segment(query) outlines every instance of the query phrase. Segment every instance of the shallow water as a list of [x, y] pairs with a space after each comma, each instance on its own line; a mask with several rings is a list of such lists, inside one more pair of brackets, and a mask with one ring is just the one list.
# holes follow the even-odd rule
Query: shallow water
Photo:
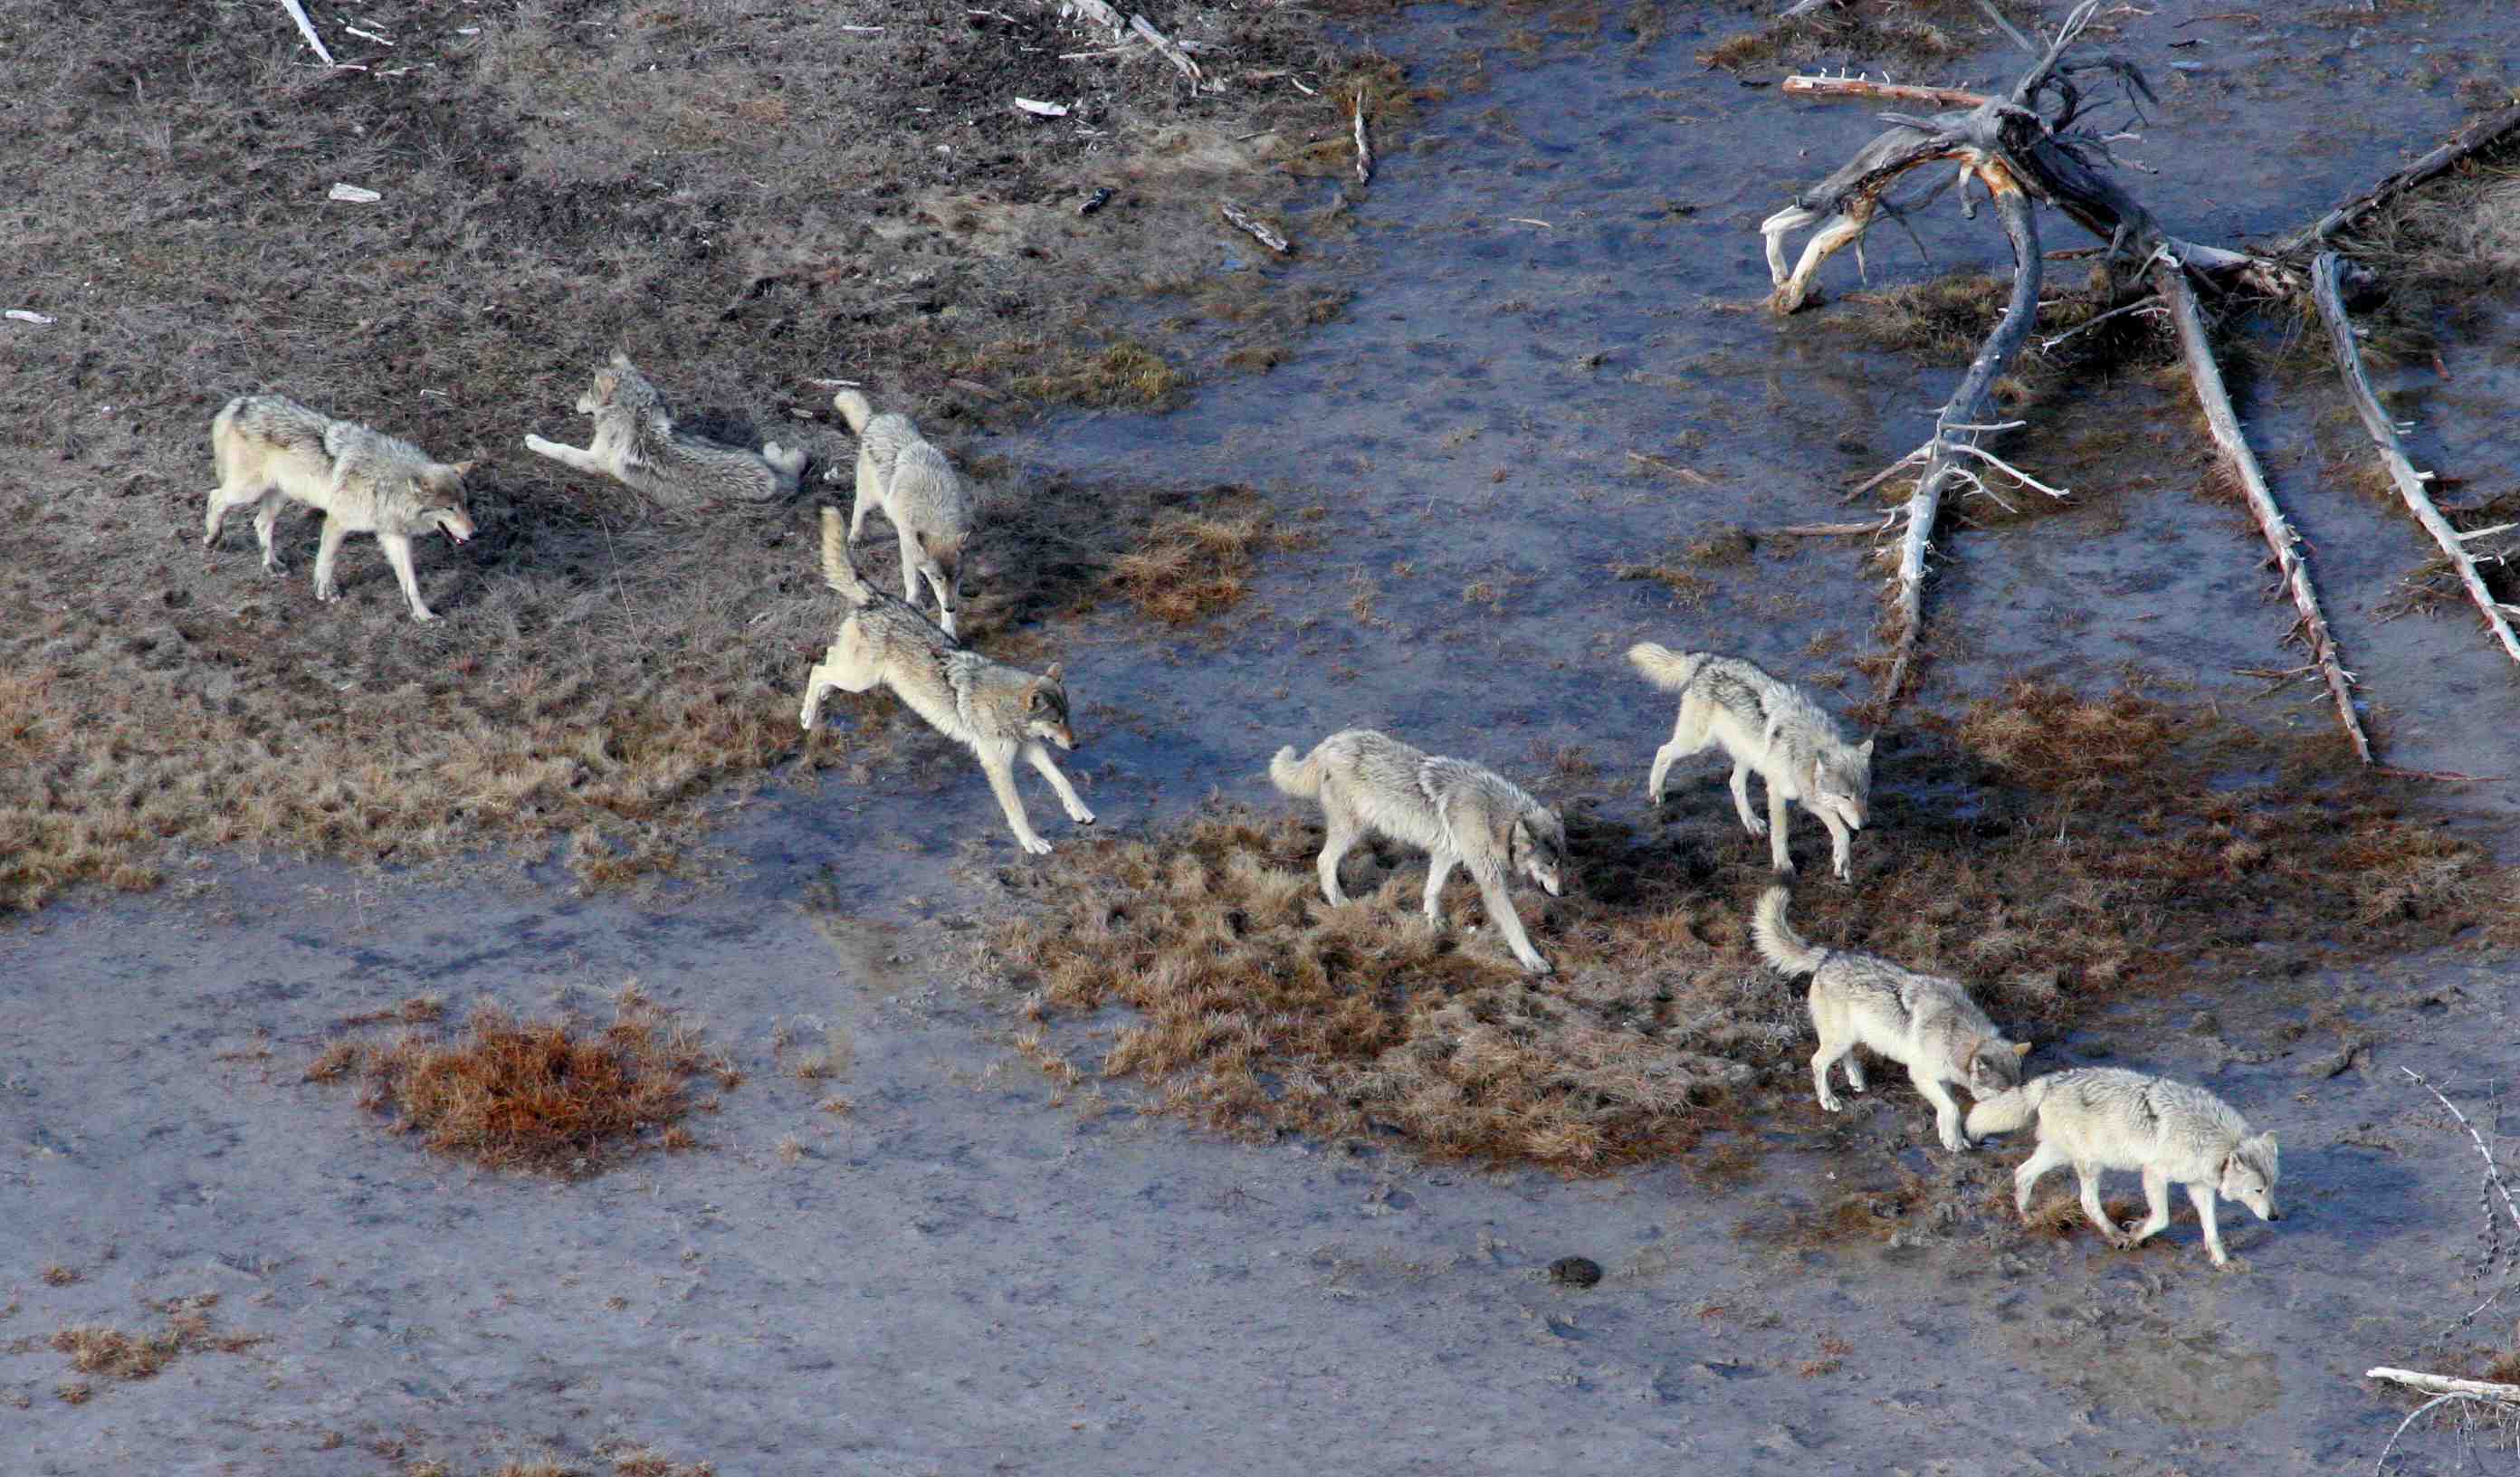
[[[2437, 958], [2103, 1019], [2052, 1048], [2058, 1058], [2138, 1062], [2202, 1080], [2284, 1135], [2284, 1224], [2223, 1223], [2246, 1272], [2214, 1273], [2184, 1213], [2158, 1246], [2121, 1257], [2078, 1240], [1988, 1256], [1960, 1230], [1903, 1249], [1792, 1250], [1773, 1224], [1889, 1165], [1927, 1170], [1913, 1097], [1886, 1082], [1845, 1121], [1781, 1118], [1763, 1179], [1725, 1194], [1668, 1169], [1583, 1183], [1420, 1166], [1309, 1144], [1225, 1145], [1161, 1121], [1069, 1111], [1006, 1047], [1014, 1023], [958, 980], [948, 950], [1017, 856], [969, 767], [904, 762], [867, 785], [767, 790], [729, 808], [722, 888], [666, 904], [568, 900], [556, 873], [501, 889], [237, 865], [204, 899], [62, 904], [7, 941], [19, 1007], [0, 1027], [7, 1340], [84, 1320], [152, 1325], [134, 1299], [219, 1290], [219, 1324], [270, 1339], [66, 1406], [58, 1354], [0, 1343], [0, 1447], [13, 1470], [342, 1472], [437, 1455], [473, 1464], [625, 1436], [736, 1472], [1180, 1471], [1539, 1469], [2330, 1472], [2371, 1458], [2401, 1412], [2354, 1381], [2368, 1364], [2423, 1362], [2464, 1307], [2473, 1156], [2393, 1071], [2400, 1060], [2462, 1085], [2508, 1074], [2511, 1023], [2494, 973]], [[1637, 781], [1671, 713], [1618, 659], [1633, 640], [1717, 646], [1818, 676], [1868, 650], [1880, 584], [1849, 540], [1764, 542], [1749, 563], [1708, 566], [1702, 606], [1606, 569], [1670, 554], [1710, 528], [1846, 518], [1837, 489], [1919, 441], [1958, 370], [1855, 351], [1815, 313], [1769, 318], [1755, 222], [1869, 133], [1867, 109], [1792, 104], [1690, 59], [1740, 22], [1525, 64], [1503, 59], [1494, 18], [1428, 8], [1393, 26], [1385, 49], [1410, 60], [1492, 52], [1486, 74], [1384, 157], [1356, 266], [1271, 268], [1353, 286], [1353, 305], [1272, 374], [1211, 384], [1172, 416], [1058, 418], [994, 448], [1046, 474], [1257, 484], [1291, 510], [1323, 503], [1319, 548], [1276, 558], [1224, 640], [1144, 633], [1111, 613], [1046, 635], [1065, 658], [1088, 745], [1071, 766], [1109, 828], [1178, 813], [1214, 789], [1262, 800], [1267, 753], [1360, 722], [1521, 769], [1567, 745]], [[2074, 467], [2075, 506], [2014, 526], [1944, 532], [1922, 703], [1942, 706], [2025, 671], [2099, 688], [2130, 662], [2273, 722], [2331, 725], [2315, 691], [2265, 700], [2236, 668], [2293, 665], [2253, 529], [2192, 490], [2203, 445], [2183, 396], [2130, 382], [2063, 394], [2010, 449], [2025, 468]], [[382, 1137], [301, 1065], [340, 1018], [426, 989], [523, 1007], [635, 974], [755, 1065], [690, 1153], [563, 1188], [466, 1173]], [[2290, 228], [2455, 121], [2448, 85], [2410, 86], [2415, 43], [2492, 51], [2487, 7], [2242, 30], [2194, 2], [2132, 20], [2118, 46], [2167, 68], [2137, 189], [2181, 234], [2219, 243]], [[2502, 661], [2464, 618], [2372, 618], [2421, 545], [2393, 506], [2320, 479], [2307, 434], [2332, 388], [2267, 379], [2245, 408], [2401, 766], [2519, 774]], [[2417, 453], [2501, 491], [2512, 322], [2506, 313], [2452, 360], [2452, 382], [2401, 372]], [[808, 1086], [766, 1067], [774, 1021], [843, 1029], [856, 1055], [838, 1082]], [[1994, 229], [1940, 207], [1916, 223], [1938, 268], [1994, 257]], [[2076, 444], [2129, 421], [2171, 432], [2097, 466]], [[1540, 1269], [1577, 1252], [1610, 1272], [1590, 1293], [1552, 1285]], [[2334, 1076], [2311, 1066], [2350, 1025], [2383, 1044]], [[1915, 276], [1913, 249], [1884, 238], [1870, 260], [1876, 284]], [[1680, 783], [1674, 808], [1729, 809], [1711, 768]], [[1072, 828], [1027, 781], [1035, 824], [1057, 841]], [[2476, 786], [2458, 803], [2498, 820], [2509, 787]], [[796, 906], [815, 883], [844, 910], [819, 924]], [[2009, 75], [1993, 53], [1942, 80]]]

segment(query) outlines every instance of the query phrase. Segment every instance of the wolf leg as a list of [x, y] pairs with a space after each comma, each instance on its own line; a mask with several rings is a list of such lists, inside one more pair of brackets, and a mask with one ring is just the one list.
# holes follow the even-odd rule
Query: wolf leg
[[560, 462], [577, 470], [591, 474], [617, 477], [609, 463], [590, 449], [581, 449], [551, 441], [534, 434], [528, 434], [525, 439], [526, 449], [546, 458]]
[[2081, 1205], [2090, 1221], [2101, 1231], [2109, 1245], [2125, 1250], [2135, 1244], [2134, 1239], [2107, 1215], [2099, 1196], [2099, 1169], [2096, 1165], [2078, 1162], [2073, 1166], [2078, 1179]]
[[440, 619], [426, 604], [419, 589], [414, 566], [412, 542], [408, 536], [381, 532], [379, 540], [399, 583], [415, 620], [424, 623]]
[[1069, 781], [1057, 766], [1046, 748], [1038, 742], [1028, 742], [1024, 748], [1024, 756], [1044, 778], [1058, 795], [1072, 821], [1078, 825], [1091, 826], [1097, 821], [1094, 813], [1086, 807]]
[[2191, 1184], [2186, 1186], [2189, 1197], [2197, 1212], [2204, 1238], [2216, 1266], [2228, 1266], [2228, 1258], [2219, 1232], [2215, 1186], [2202, 1184]]
[[328, 513], [321, 533], [314, 574], [315, 594], [319, 602], [330, 602], [338, 597], [334, 575], [338, 553], [348, 533], [343, 521]]
[[1823, 1110], [1832, 1113], [1840, 1111], [1843, 1105], [1831, 1089], [1828, 1077], [1830, 1067], [1853, 1052], [1856, 1044], [1851, 1040], [1834, 1039], [1823, 1032], [1811, 1063], [1817, 1100]]
[[[1788, 849], [1788, 800], [1774, 783], [1768, 783], [1767, 789], [1769, 816], [1768, 835], [1771, 845], [1773, 870], [1779, 875], [1792, 875], [1795, 871]], [[1742, 772], [1736, 768], [1736, 777]]]
[[1832, 850], [1832, 863], [1834, 873], [1840, 881], [1851, 881], [1851, 831], [1836, 816], [1824, 810], [1813, 811], [1822, 823], [1830, 837]]
[[2147, 1206], [2147, 1218], [2130, 1231], [2129, 1245], [2139, 1244], [2167, 1227], [2171, 1219], [2171, 1188], [2166, 1172], [2155, 1166], [2147, 1166], [2142, 1172], [2142, 1181]]
[[1317, 868], [1326, 901], [1333, 907], [1344, 906], [1348, 900], [1341, 891], [1338, 879], [1339, 864], [1358, 838], [1359, 830], [1348, 817], [1343, 816], [1326, 793], [1325, 798], [1327, 832], [1324, 846], [1317, 860]]
[[1937, 1132], [1943, 1145], [1948, 1151], [1962, 1152], [1969, 1147], [1960, 1110], [1946, 1085], [1930, 1072], [1911, 1068], [1912, 1081], [1935, 1108]]
[[1514, 955], [1528, 972], [1544, 975], [1553, 973], [1552, 967], [1531, 944], [1511, 896], [1508, 879], [1502, 872], [1479, 871], [1473, 873], [1491, 919], [1504, 935]]
[[1033, 830], [1013, 782], [1011, 754], [994, 754], [984, 751], [980, 756], [983, 769], [991, 788], [1014, 836], [1026, 851], [1036, 855], [1045, 855], [1052, 851], [1053, 845]]
[[861, 538], [868, 514], [880, 504], [880, 479], [870, 455], [862, 448], [857, 463], [855, 492], [848, 540], [852, 545]]
[[[1767, 835], [1770, 829], [1768, 824], [1757, 816], [1752, 808], [1748, 792], [1748, 783], [1752, 767], [1744, 761], [1735, 761], [1730, 780], [1730, 788], [1736, 807], [1736, 813], [1748, 833], [1755, 838]], [[1771, 787], [1772, 799], [1775, 790]]]
[[920, 604], [921, 565], [922, 554], [909, 528], [897, 526], [897, 539], [904, 591], [904, 602], [917, 611]]
[[1424, 889], [1423, 915], [1430, 927], [1440, 931], [1443, 925], [1441, 894], [1454, 869], [1460, 864], [1461, 858], [1450, 851], [1438, 849], [1430, 854], [1429, 871]]
[[960, 575], [959, 564], [953, 576], [949, 578], [940, 566], [930, 559], [922, 565], [922, 572], [935, 597], [940, 613], [939, 625], [946, 635], [959, 638], [957, 630]]
[[2048, 1173], [2066, 1164], [2069, 1156], [2054, 1144], [2042, 1141], [2029, 1159], [2023, 1162], [2014, 1173], [2016, 1211], [2025, 1223], [2029, 1221], [2031, 1200], [2037, 1183]]
[[277, 522], [286, 505], [286, 500], [277, 487], [264, 491], [253, 521], [253, 526], [261, 552], [263, 568], [268, 572], [276, 574], [284, 572], [284, 567], [274, 549], [274, 534]]

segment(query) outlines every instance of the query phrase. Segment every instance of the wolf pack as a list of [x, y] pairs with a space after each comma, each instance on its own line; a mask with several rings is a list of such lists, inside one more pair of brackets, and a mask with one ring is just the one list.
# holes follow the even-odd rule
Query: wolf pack
[[[1717, 747], [1731, 760], [1730, 789], [1743, 829], [1768, 843], [1776, 882], [1758, 899], [1749, 930], [1760, 959], [1788, 978], [1809, 977], [1813, 1093], [1824, 1112], [1843, 1110], [1831, 1075], [1865, 1093], [1864, 1050], [1898, 1063], [1932, 1108], [1939, 1145], [1958, 1153], [1980, 1139], [2036, 1126], [2036, 1148], [2014, 1173], [2016, 1211], [2029, 1222], [2034, 1186], [2052, 1169], [2073, 1167], [2083, 1212], [2113, 1247], [2135, 1247], [2169, 1225], [2173, 1185], [2185, 1186], [2214, 1263], [2228, 1263], [2217, 1221], [2217, 1195], [2276, 1221], [2277, 1141], [2202, 1087], [2123, 1069], [2083, 1067], [2025, 1077], [2030, 1043], [2009, 1041], [1959, 981], [1911, 970], [1881, 957], [1809, 943], [1789, 923], [1788, 806], [1798, 804], [1826, 829], [1835, 878], [1851, 883], [1853, 836], [1869, 819], [1873, 741], [1850, 742], [1838, 721], [1804, 691], [1743, 658], [1638, 644], [1625, 654], [1643, 679], [1679, 702], [1672, 736], [1652, 756], [1646, 793], [1658, 808], [1674, 765]], [[827, 653], [806, 674], [798, 722], [813, 733], [829, 693], [885, 689], [938, 731], [973, 751], [1016, 842], [1029, 854], [1050, 854], [1014, 784], [1018, 757], [1037, 772], [1078, 827], [1097, 820], [1049, 751], [1077, 746], [1059, 663], [1036, 675], [975, 651], [958, 635], [965, 558], [976, 531], [976, 504], [947, 457], [901, 413], [878, 413], [857, 388], [841, 388], [833, 405], [857, 441], [852, 513], [821, 508], [820, 572], [843, 606]], [[1324, 900], [1347, 908], [1339, 865], [1359, 842], [1375, 836], [1428, 853], [1423, 917], [1442, 929], [1441, 893], [1457, 869], [1467, 873], [1513, 959], [1535, 975], [1553, 968], [1529, 938], [1508, 887], [1519, 876], [1559, 897], [1573, 874], [1564, 826], [1553, 810], [1495, 771], [1469, 760], [1430, 754], [1375, 730], [1354, 729], [1274, 754], [1267, 774], [1281, 792], [1320, 805], [1326, 836], [1316, 863]], [[204, 518], [204, 548], [216, 546], [225, 515], [250, 506], [265, 569], [279, 572], [274, 524], [290, 501], [323, 514], [313, 583], [318, 601], [336, 600], [338, 557], [348, 534], [372, 534], [382, 547], [415, 621], [438, 620], [419, 591], [412, 541], [438, 530], [459, 544], [475, 535], [463, 481], [474, 463], [440, 464], [411, 443], [271, 393], [232, 399], [213, 419], [210, 441], [218, 479]], [[579, 472], [613, 478], [665, 508], [774, 502], [797, 493], [807, 458], [803, 447], [727, 445], [681, 429], [656, 387], [617, 349], [575, 407], [596, 425], [585, 449], [528, 435], [526, 449]], [[902, 593], [897, 599], [861, 576], [851, 551], [878, 510], [895, 532]], [[2148, 1210], [2140, 1225], [2120, 1227], [2098, 1196], [2103, 1171], [2139, 1173]], [[1750, 802], [1754, 774], [1766, 792], [1764, 819]], [[1956, 1084], [1972, 1098], [1965, 1114], [1950, 1090]]]

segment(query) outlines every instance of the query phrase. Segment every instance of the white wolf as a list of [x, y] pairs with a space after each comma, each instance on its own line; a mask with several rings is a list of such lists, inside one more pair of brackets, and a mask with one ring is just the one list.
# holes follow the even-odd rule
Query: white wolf
[[463, 478], [477, 463], [439, 464], [412, 444], [354, 422], [338, 420], [278, 394], [232, 398], [212, 420], [211, 443], [219, 483], [209, 495], [202, 547], [214, 547], [227, 513], [256, 505], [253, 524], [267, 571], [283, 569], [273, 546], [274, 527], [286, 499], [325, 513], [313, 580], [318, 601], [336, 600], [335, 567], [341, 545], [351, 533], [373, 533], [387, 557], [415, 621], [438, 620], [420, 594], [413, 562], [413, 538], [436, 528], [461, 545], [476, 532], [466, 502]]
[[[2016, 1209], [2027, 1222], [2035, 1183], [2054, 1168], [2070, 1164], [2077, 1174], [2082, 1209], [2114, 1248], [2134, 1247], [2165, 1228], [2171, 1219], [2169, 1186], [2183, 1184], [2196, 1210], [2210, 1255], [2217, 1266], [2228, 1263], [2217, 1223], [2216, 1194], [2237, 1201], [2271, 1224], [2281, 1218], [2273, 1197], [2280, 1164], [2273, 1133], [2252, 1134], [2243, 1115], [2201, 1087], [2116, 1068], [2080, 1068], [2042, 1076], [1972, 1106], [1966, 1126], [1973, 1135], [2008, 1133], [2036, 1120], [2039, 1147], [2014, 1173]], [[2130, 1231], [2109, 1219], [2098, 1196], [2099, 1176], [2105, 1170], [2140, 1172], [2149, 1215]]]
[[807, 457], [804, 448], [768, 443], [757, 453], [681, 431], [654, 387], [618, 348], [576, 405], [577, 412], [595, 418], [596, 431], [590, 446], [582, 450], [530, 434], [525, 439], [526, 449], [584, 472], [612, 477], [668, 509], [685, 510], [714, 502], [767, 502], [794, 493]]
[[[1681, 694], [1673, 737], [1655, 755], [1648, 781], [1649, 799], [1659, 806], [1671, 765], [1719, 742], [1734, 763], [1730, 783], [1739, 819], [1751, 835], [1770, 837], [1774, 870], [1789, 875], [1794, 871], [1786, 840], [1787, 801], [1797, 801], [1822, 821], [1831, 836], [1833, 870], [1840, 880], [1851, 880], [1850, 834], [1867, 824], [1873, 741], [1849, 744], [1835, 721], [1804, 693], [1746, 660], [1702, 652], [1677, 653], [1650, 642], [1629, 649], [1628, 658], [1653, 686]], [[1769, 820], [1763, 823], [1751, 810], [1746, 782], [1755, 769], [1767, 788]]]
[[1074, 823], [1090, 827], [1096, 819], [1043, 746], [1045, 739], [1067, 751], [1077, 746], [1058, 663], [1039, 677], [990, 660], [962, 647], [914, 608], [864, 582], [850, 562], [840, 514], [828, 506], [821, 513], [823, 569], [828, 584], [851, 604], [824, 658], [810, 670], [799, 722], [809, 732], [818, 725], [821, 702], [832, 688], [858, 694], [883, 684], [935, 729], [974, 750], [1012, 831], [1028, 852], [1047, 855], [1053, 845], [1034, 831], [1013, 783], [1012, 762], [1020, 754], [1052, 785]]
[[1842, 1059], [1851, 1091], [1867, 1090], [1857, 1047], [1868, 1048], [1906, 1067], [1918, 1091], [1934, 1105], [1940, 1141], [1948, 1150], [1962, 1151], [1978, 1131], [1973, 1111], [1964, 1136], [1961, 1114], [1945, 1082], [1960, 1082], [1979, 1104], [2018, 1085], [2029, 1044], [2007, 1042], [1958, 982], [1913, 972], [1868, 954], [1812, 947], [1793, 930], [1784, 917], [1789, 891], [1779, 884], [1765, 891], [1754, 913], [1753, 934], [1758, 953], [1773, 967], [1790, 976], [1810, 974], [1809, 1007], [1819, 1041], [1811, 1065], [1819, 1105], [1832, 1113], [1842, 1108], [1829, 1084], [1829, 1068]]
[[1552, 897], [1560, 896], [1568, 859], [1562, 823], [1554, 813], [1494, 772], [1468, 761], [1427, 754], [1377, 732], [1359, 729], [1330, 735], [1299, 760], [1292, 746], [1283, 747], [1271, 759], [1270, 777], [1282, 793], [1320, 801], [1328, 832], [1317, 866], [1325, 897], [1333, 907], [1346, 904], [1336, 876], [1339, 863], [1358, 840], [1371, 832], [1428, 850], [1431, 861], [1424, 893], [1424, 913], [1430, 926], [1441, 928], [1440, 895], [1455, 866], [1464, 866], [1478, 886], [1488, 913], [1526, 970], [1547, 975], [1552, 967], [1530, 944], [1508, 888], [1511, 874], [1524, 872]]
[[[945, 455], [922, 436], [908, 417], [899, 413], [876, 414], [866, 397], [855, 389], [841, 389], [833, 402], [858, 439], [854, 505], [848, 532], [852, 544], [861, 537], [869, 512], [879, 507], [894, 527], [898, 541], [905, 602], [917, 607], [922, 576], [934, 593], [944, 633], [956, 636], [962, 566], [975, 517], [972, 502]], [[826, 473], [827, 480], [838, 480], [836, 465]]]

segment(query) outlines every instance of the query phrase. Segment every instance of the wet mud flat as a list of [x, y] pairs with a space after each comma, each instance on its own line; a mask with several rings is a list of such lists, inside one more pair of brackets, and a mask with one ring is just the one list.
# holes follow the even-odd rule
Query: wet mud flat
[[[1735, 1173], [1684, 1159], [1589, 1178], [1419, 1161], [1389, 1140], [1230, 1141], [1131, 1110], [1127, 1087], [1051, 1081], [1023, 1060], [1016, 1003], [968, 967], [1020, 867], [966, 760], [913, 732], [896, 765], [723, 796], [714, 839], [732, 858], [696, 895], [576, 897], [555, 865], [499, 888], [204, 857], [199, 897], [60, 903], [10, 933], [17, 1011], [5, 1047], [14, 1194], [3, 1364], [32, 1471], [180, 1459], [284, 1472], [444, 1458], [464, 1472], [547, 1453], [594, 1472], [614, 1441], [735, 1471], [1173, 1470], [1189, 1449], [1237, 1467], [1521, 1470], [1543, 1463], [2010, 1472], [2330, 1471], [2369, 1460], [2404, 1410], [2354, 1378], [2371, 1363], [2452, 1365], [2498, 1331], [2447, 1329], [2489, 1289], [2468, 1284], [2474, 1152], [2393, 1069], [2416, 1065], [2476, 1114], [2509, 1055], [2501, 957], [2478, 937], [2335, 971], [2277, 948], [2263, 974], [2155, 980], [2039, 1044], [2041, 1066], [2108, 1061], [2200, 1080], [2284, 1138], [2284, 1223], [2225, 1223], [2240, 1270], [2211, 1270], [2187, 1216], [2138, 1254], [2017, 1231], [2006, 1206], [2014, 1148], [1955, 1158], [1926, 1145], [1923, 1106], [1889, 1071], [1840, 1119], [1781, 1091]], [[1088, 743], [1073, 766], [1105, 827], [1163, 834], [1214, 791], [1276, 808], [1259, 772], [1271, 749], [1362, 722], [1537, 780], [1581, 747], [1601, 778], [1564, 783], [1642, 814], [1642, 770], [1671, 714], [1617, 659], [1630, 641], [1721, 645], [1861, 695], [1879, 584], [1846, 544], [1758, 542], [1743, 559], [1691, 559], [1719, 530], [1843, 516], [1838, 489], [1914, 443], [1954, 373], [1745, 308], [1767, 290], [1752, 232], [1800, 148], [1826, 162], [1870, 122], [1791, 108], [1693, 59], [1746, 22], [1692, 20], [1643, 47], [1515, 62], [1484, 16], [1436, 10], [1382, 35], [1399, 58], [1500, 47], [1483, 91], [1439, 106], [1375, 187], [1350, 309], [1263, 375], [1205, 388], [1170, 416], [1060, 418], [990, 441], [1019, 485], [1117, 474], [1248, 486], [1303, 524], [1307, 543], [1263, 557], [1244, 602], [1213, 626], [1158, 630], [1118, 601], [1028, 635], [1066, 662]], [[1949, 713], [2025, 674], [2098, 695], [2126, 676], [2276, 732], [2328, 721], [2310, 694], [2259, 694], [2287, 622], [2238, 515], [2200, 501], [2184, 404], [2146, 383], [2071, 388], [2017, 453], [2033, 469], [2133, 420], [2171, 432], [2078, 464], [2072, 507], [1946, 533], [1922, 713]], [[466, 1170], [385, 1136], [342, 1089], [299, 1080], [342, 1023], [422, 993], [536, 1010], [635, 976], [748, 1068], [697, 1131], [702, 1146], [564, 1186]], [[2287, 230], [2456, 121], [2455, 79], [2411, 87], [2413, 35], [2477, 38], [2488, 17], [2417, 11], [2269, 27], [2225, 80], [2176, 73], [2147, 141], [2145, 198], [2185, 235], [2216, 242]], [[2375, 619], [2387, 583], [2421, 552], [2391, 508], [2275, 454], [2277, 482], [2315, 541], [2331, 610], [2401, 765], [2505, 774], [2507, 673], [2462, 619]], [[71, 1405], [58, 1327], [161, 1320], [145, 1303], [206, 1293], [250, 1348], [200, 1350]], [[1712, 764], [1681, 775], [1661, 825], [1675, 845], [1750, 853]], [[2342, 89], [2370, 98], [2367, 138], [2305, 162], [2311, 113]], [[830, 1082], [783, 1076], [775, 1039], [800, 1024], [852, 1047]], [[1919, 219], [1937, 269], [1994, 254], [1984, 224]], [[2499, 849], [2506, 793], [2458, 790], [2447, 823]], [[2495, 430], [2446, 417], [2436, 456], [2491, 475]], [[1876, 783], [1915, 808], [1968, 801], [1892, 758]], [[1982, 83], [2012, 65], [1990, 45], [1935, 79]], [[2244, 409], [2277, 446], [2293, 441], [2265, 380]], [[2492, 404], [2490, 368], [2453, 357], [2455, 394]], [[1548, 1279], [1566, 1254], [1602, 1265], [1590, 1290]], [[2124, 46], [2188, 37], [2167, 6]], [[1876, 239], [1875, 281], [1921, 270]], [[2214, 151], [2259, 161], [2241, 191]]]

